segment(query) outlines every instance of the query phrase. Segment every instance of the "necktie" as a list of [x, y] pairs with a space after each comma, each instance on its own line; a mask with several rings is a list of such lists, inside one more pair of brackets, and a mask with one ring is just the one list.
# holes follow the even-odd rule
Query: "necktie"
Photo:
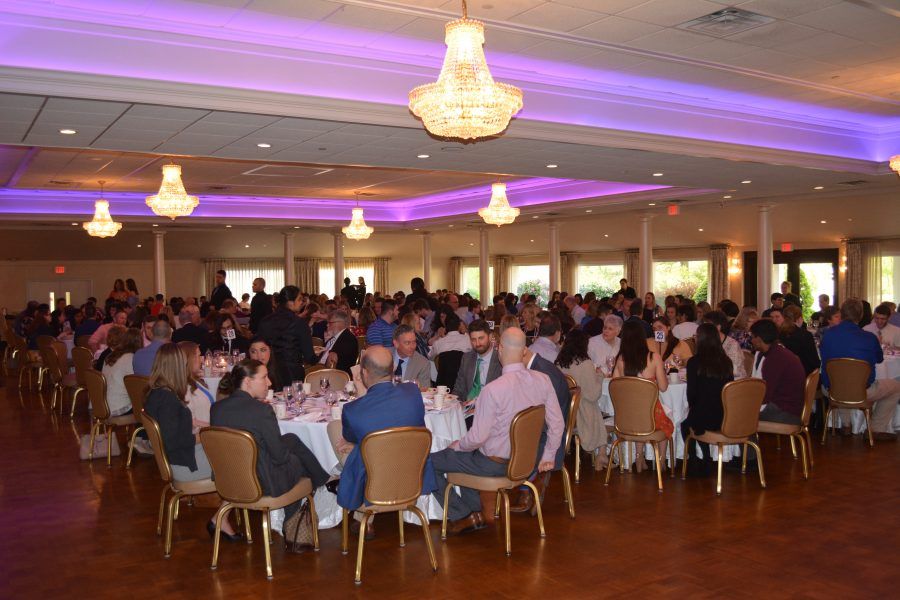
[[474, 415], [475, 409], [475, 400], [478, 396], [482, 388], [481, 375], [481, 366], [483, 359], [479, 357], [476, 361], [476, 365], [475, 369], [474, 378], [464, 406], [466, 417]]
[[398, 360], [398, 364], [395, 370], [394, 375], [397, 376], [402, 376], [402, 370], [403, 364], [405, 359], [400, 359]]

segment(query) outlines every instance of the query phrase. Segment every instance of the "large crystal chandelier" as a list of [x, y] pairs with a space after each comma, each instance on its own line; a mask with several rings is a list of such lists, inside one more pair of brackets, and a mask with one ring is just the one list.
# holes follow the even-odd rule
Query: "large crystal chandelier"
[[101, 199], [95, 201], [95, 212], [92, 221], [84, 222], [82, 226], [87, 231], [90, 236], [102, 238], [114, 237], [122, 227], [122, 223], [113, 221], [109, 211], [109, 202], [103, 199], [103, 184], [106, 182], [100, 181], [101, 189]]
[[437, 82], [418, 86], [409, 93], [409, 108], [414, 115], [422, 119], [425, 127], [433, 135], [449, 138], [472, 139], [496, 135], [506, 129], [511, 118], [523, 108], [522, 90], [509, 84], [498, 83], [493, 80], [484, 56], [484, 26], [482, 22], [468, 18], [465, 0], [463, 0], [463, 18], [448, 22], [445, 28], [445, 41], [447, 49], [441, 71]]
[[182, 182], [181, 173], [181, 166], [173, 164], [162, 165], [163, 179], [158, 194], [146, 197], [146, 204], [152, 209], [155, 214], [172, 219], [183, 216], [189, 216], [199, 204], [199, 200], [197, 196], [188, 195]]
[[492, 184], [492, 193], [490, 202], [487, 207], [479, 209], [479, 216], [488, 224], [500, 226], [513, 223], [520, 213], [520, 209], [511, 207], [507, 199], [506, 192], [506, 184], [499, 182]]
[[357, 195], [357, 206], [352, 209], [352, 216], [351, 221], [348, 226], [342, 228], [342, 232], [348, 239], [355, 240], [364, 240], [369, 238], [375, 229], [365, 224], [363, 213], [363, 208], [359, 207], [358, 193]]
[[894, 171], [900, 176], [900, 154], [892, 156], [889, 160], [890, 168]]

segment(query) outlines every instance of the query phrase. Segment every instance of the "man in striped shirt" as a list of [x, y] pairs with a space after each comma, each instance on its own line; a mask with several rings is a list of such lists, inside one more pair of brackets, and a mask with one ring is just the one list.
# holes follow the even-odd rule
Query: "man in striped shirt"
[[395, 301], [391, 299], [384, 299], [382, 302], [380, 317], [368, 327], [366, 334], [366, 342], [367, 346], [381, 346], [391, 349], [393, 348], [393, 332], [396, 327], [395, 323], [397, 310]]

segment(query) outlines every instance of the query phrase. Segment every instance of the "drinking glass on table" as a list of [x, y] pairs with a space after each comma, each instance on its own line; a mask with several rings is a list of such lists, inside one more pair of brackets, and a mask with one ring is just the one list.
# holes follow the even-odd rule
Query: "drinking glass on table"
[[614, 369], [616, 361], [616, 356], [608, 356], [606, 359], [606, 376], [612, 376]]
[[330, 387], [330, 381], [327, 377], [324, 377], [320, 378], [320, 391], [324, 393], [328, 391]]

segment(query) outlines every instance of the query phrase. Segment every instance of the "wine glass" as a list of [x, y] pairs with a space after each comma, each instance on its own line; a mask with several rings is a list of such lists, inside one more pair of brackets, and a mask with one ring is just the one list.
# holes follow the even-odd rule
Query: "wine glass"
[[330, 380], [326, 377], [322, 377], [319, 382], [320, 384], [320, 390], [324, 392], [328, 391], [330, 387]]
[[614, 370], [615, 365], [616, 361], [616, 357], [611, 355], [606, 358], [607, 376], [611, 376]]

